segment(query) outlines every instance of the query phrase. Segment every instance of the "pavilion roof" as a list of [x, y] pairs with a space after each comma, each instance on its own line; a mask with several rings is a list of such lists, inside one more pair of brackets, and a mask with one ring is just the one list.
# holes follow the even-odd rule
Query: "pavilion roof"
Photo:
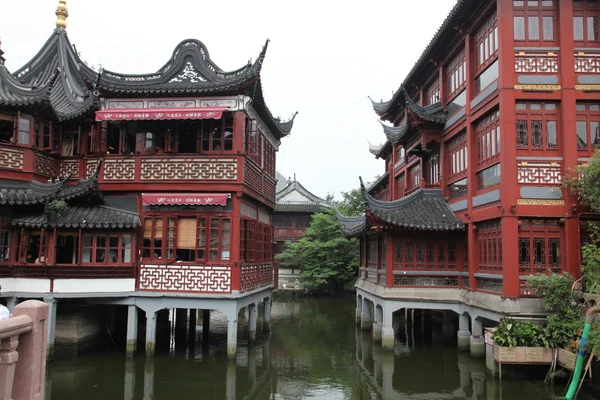
[[464, 230], [465, 226], [455, 215], [442, 197], [442, 191], [438, 189], [418, 189], [409, 195], [398, 200], [390, 201], [383, 201], [373, 198], [365, 187], [361, 178], [361, 188], [365, 205], [365, 215], [358, 217], [345, 217], [338, 213], [338, 221], [343, 232], [348, 236], [356, 236], [366, 232], [372, 224], [378, 223], [384, 226], [405, 230], [432, 231], [455, 231]]
[[117, 228], [122, 229], [133, 229], [141, 226], [140, 216], [136, 213], [104, 206], [100, 205], [86, 206], [81, 206], [71, 206], [67, 208], [65, 213], [58, 219], [54, 221], [48, 219], [46, 213], [40, 213], [24, 215], [17, 215], [12, 218], [12, 225], [15, 226], [29, 228], [74, 228], [113, 229]]
[[302, 186], [300, 182], [295, 180], [293, 181], [288, 181], [285, 187], [282, 188], [276, 195], [276, 203], [275, 212], [308, 212], [313, 213], [321, 211], [326, 208], [330, 208], [331, 204], [325, 200], [315, 195]]
[[428, 71], [428, 67], [432, 60], [436, 59], [438, 53], [447, 49], [456, 36], [460, 34], [456, 28], [464, 23], [468, 23], [472, 15], [476, 14], [482, 10], [478, 9], [483, 6], [484, 2], [477, 0], [457, 0], [455, 5], [423, 51], [418, 59], [390, 100], [377, 102], [371, 100], [374, 111], [383, 119], [392, 121], [394, 111], [403, 100], [405, 89], [413, 84], [422, 84], [426, 77], [422, 76], [424, 71]]
[[27, 182], [17, 181], [0, 181], [0, 205], [7, 205], [11, 206], [43, 204], [52, 200], [70, 200], [94, 194], [101, 200], [102, 196], [98, 189], [97, 181], [99, 173], [100, 164], [95, 172], [88, 179], [81, 179], [74, 185], [67, 185], [69, 176], [62, 179], [57, 182], [49, 183], [34, 181]]

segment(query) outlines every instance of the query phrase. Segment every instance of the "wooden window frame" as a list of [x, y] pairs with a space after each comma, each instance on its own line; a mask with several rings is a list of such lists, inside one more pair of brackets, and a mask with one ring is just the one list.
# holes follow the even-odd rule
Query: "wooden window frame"
[[[77, 264], [82, 266], [99, 265], [117, 266], [124, 265], [131, 265], [134, 263], [135, 253], [134, 245], [135, 237], [134, 233], [112, 232], [92, 233], [80, 231], [81, 243], [80, 245], [81, 249], [78, 256], [78, 260]], [[129, 262], [123, 261], [123, 251], [129, 248]], [[90, 249], [90, 261], [84, 261], [84, 249]], [[129, 247], [125, 247], [123, 238], [127, 236], [130, 238]], [[104, 250], [104, 256], [102, 261], [97, 260], [100, 250]], [[117, 238], [117, 246], [112, 246], [110, 241], [111, 237]], [[98, 246], [98, 239], [104, 239], [104, 246]], [[90, 246], [85, 245], [85, 241], [87, 237], [91, 238]], [[111, 254], [116, 253], [116, 259], [112, 262]]]
[[436, 77], [426, 88], [425, 91], [424, 106], [425, 106], [437, 103], [441, 101], [440, 94], [440, 89], [439, 78]]
[[474, 76], [478, 75], [482, 72], [498, 58], [498, 42], [499, 44], [497, 13], [495, 11], [486, 18], [477, 30], [474, 36], [474, 41], [473, 45], [474, 51]]
[[[15, 241], [13, 235], [14, 237], [14, 230], [8, 228], [0, 227], [0, 264], [8, 264], [12, 262], [11, 257], [14, 253], [13, 245]], [[6, 237], [7, 242], [3, 242]]]
[[495, 108], [477, 120], [475, 124], [477, 151], [477, 169], [484, 168], [499, 161], [500, 153], [501, 149], [500, 144], [500, 115], [499, 108]]
[[466, 65], [466, 52], [464, 47], [455, 53], [448, 63], [446, 69], [447, 97], [447, 103], [449, 103], [463, 91], [466, 87], [467, 76]]
[[[518, 39], [512, 35], [516, 46], [552, 46], [557, 45], [558, 39], [558, 32], [557, 28], [558, 22], [558, 15], [557, 10], [558, 0], [552, 0], [552, 5], [547, 5], [549, 0], [538, 0], [536, 5], [528, 5], [532, 1], [522, 0], [518, 3], [524, 5], [520, 6], [514, 5], [518, 2], [513, 1], [513, 19], [521, 16], [524, 20], [524, 40]], [[538, 39], [530, 39], [529, 30], [530, 18], [538, 17]], [[544, 39], [544, 17], [552, 17], [552, 40]]]
[[[39, 260], [39, 265], [47, 262], [47, 252], [48, 236], [46, 230], [42, 228], [41, 230], [30, 230], [22, 228], [15, 233], [17, 240], [14, 240], [13, 253], [14, 254], [13, 263], [19, 264], [36, 265], [35, 260]], [[40, 242], [37, 254], [32, 254], [32, 261], [27, 263], [27, 256], [29, 248], [29, 240], [31, 236], [38, 236], [39, 231]]]
[[500, 220], [493, 220], [491, 221], [487, 221], [477, 224], [477, 238], [478, 260], [478, 272], [496, 274], [502, 274], [503, 269], [502, 258], [502, 226]]
[[[578, 152], [580, 156], [588, 155], [591, 156], [600, 146], [600, 102], [588, 102], [578, 101], [576, 104], [576, 141], [579, 137], [577, 130], [580, 122], [585, 122], [586, 132], [586, 143], [584, 147], [580, 147], [579, 141], [577, 144]], [[592, 143], [592, 131], [593, 127], [592, 124], [597, 124], [597, 138], [598, 144]]]
[[[591, 4], [586, 0], [581, 0], [578, 2], [573, 1], [573, 39], [576, 47], [600, 47], [600, 9], [597, 1], [595, 4]], [[582, 18], [583, 40], [579, 40], [575, 38], [575, 18]], [[588, 38], [588, 30], [589, 18], [596, 18], [596, 24], [595, 29], [596, 39], [594, 40]]]
[[[560, 150], [561, 135], [560, 128], [560, 117], [559, 102], [553, 102], [535, 101], [525, 102], [520, 101], [516, 103], [516, 117], [515, 136], [518, 155], [533, 155], [537, 156], [548, 155], [556, 155]], [[554, 122], [555, 128], [555, 136], [556, 146], [552, 147], [549, 143], [548, 137], [550, 128], [550, 122]], [[534, 131], [541, 132], [541, 141], [540, 145], [534, 145]], [[527, 143], [522, 142], [526, 139]], [[538, 104], [540, 109], [536, 108]]]
[[467, 176], [468, 166], [468, 145], [466, 131], [462, 131], [448, 141], [447, 146], [448, 160], [447, 164], [448, 172], [448, 183], [460, 180]]
[[[13, 144], [23, 147], [28, 147], [30, 148], [35, 147], [35, 120], [33, 116], [25, 114], [23, 114], [19, 111], [16, 116], [15, 119], [14, 127]], [[21, 120], [29, 120], [29, 131], [21, 130]], [[20, 143], [19, 139], [21, 132], [28, 137], [28, 143]]]
[[[564, 259], [561, 254], [562, 245], [563, 243], [561, 226], [558, 220], [542, 219], [521, 219], [519, 229], [519, 245], [518, 249], [519, 275], [528, 275], [536, 273], [546, 273], [550, 272], [559, 273], [563, 271]], [[552, 248], [553, 244], [558, 246], [558, 265], [552, 265]], [[538, 243], [542, 246], [541, 250], [543, 251], [541, 263], [536, 263], [536, 259], [539, 255], [537, 251]]]

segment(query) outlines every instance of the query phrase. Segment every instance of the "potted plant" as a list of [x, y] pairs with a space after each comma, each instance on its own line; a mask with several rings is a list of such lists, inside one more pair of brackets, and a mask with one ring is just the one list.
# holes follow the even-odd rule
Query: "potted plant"
[[494, 361], [501, 363], [552, 363], [552, 348], [554, 344], [553, 340], [548, 330], [544, 327], [533, 323], [529, 321], [522, 321], [504, 318], [494, 332]]

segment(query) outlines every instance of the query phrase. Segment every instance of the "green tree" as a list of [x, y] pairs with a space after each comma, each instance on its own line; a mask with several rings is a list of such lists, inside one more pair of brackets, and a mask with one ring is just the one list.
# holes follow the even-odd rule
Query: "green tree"
[[286, 249], [283, 253], [277, 256], [277, 260], [284, 266], [301, 268], [300, 279], [304, 288], [317, 292], [330, 293], [338, 292], [349, 289], [355, 281], [358, 268], [358, 252], [359, 244], [356, 238], [349, 239], [345, 238], [339, 226], [334, 210], [328, 209], [322, 212], [313, 214], [311, 223], [303, 237], [295, 242], [288, 242]]
[[358, 188], [345, 192], [341, 192], [342, 196], [342, 201], [338, 204], [338, 208], [341, 214], [345, 216], [358, 216], [363, 214], [365, 210], [364, 203], [364, 198], [361, 190]]

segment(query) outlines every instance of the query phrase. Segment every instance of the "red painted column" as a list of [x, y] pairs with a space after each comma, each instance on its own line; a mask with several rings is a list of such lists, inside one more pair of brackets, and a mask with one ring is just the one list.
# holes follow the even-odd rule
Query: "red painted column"
[[[572, 0], [560, 0], [560, 8], [558, 29], [560, 51], [559, 55], [562, 90], [560, 131], [559, 139], [563, 157], [562, 171], [563, 175], [578, 166], [578, 152], [575, 138], [576, 126], [576, 96], [575, 85], [577, 84], [574, 66], [573, 13]], [[577, 197], [571, 194], [569, 190], [562, 190], [565, 201], [565, 223], [563, 227], [562, 244], [562, 266], [564, 270], [578, 277], [580, 276], [580, 246], [579, 217], [577, 212], [573, 212], [572, 206], [578, 204]]]
[[516, 141], [515, 88], [516, 76], [514, 68], [514, 49], [512, 0], [498, 0], [499, 52], [499, 75], [498, 82], [499, 90], [501, 141], [501, 169], [502, 177], [500, 186], [501, 192], [501, 204], [504, 214], [502, 218], [502, 249], [503, 271], [503, 294], [507, 297], [519, 297], [520, 291], [518, 261], [518, 217], [512, 212], [516, 207], [518, 195]]
[[244, 151], [244, 146], [245, 124], [245, 115], [243, 111], [233, 112], [233, 150], [243, 154]]
[[240, 252], [241, 230], [241, 219], [240, 204], [243, 193], [241, 192], [236, 192], [234, 196], [232, 196], [232, 208], [231, 231], [232, 236], [231, 241], [230, 255], [231, 273], [231, 290], [240, 290]]
[[394, 287], [394, 277], [393, 273], [394, 271], [395, 257], [394, 244], [395, 236], [391, 233], [387, 233], [386, 248], [386, 287]]

